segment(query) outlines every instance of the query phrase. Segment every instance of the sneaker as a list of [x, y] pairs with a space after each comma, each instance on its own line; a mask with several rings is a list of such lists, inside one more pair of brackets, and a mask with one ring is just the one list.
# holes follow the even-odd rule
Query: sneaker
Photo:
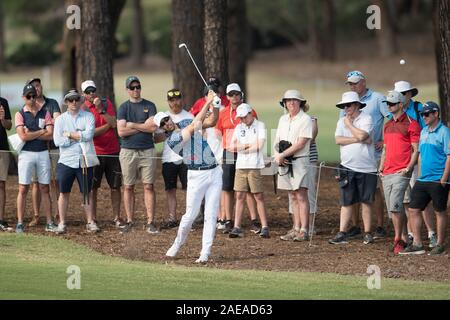
[[126, 224], [122, 219], [118, 218], [117, 218], [113, 220], [113, 223], [115, 227], [120, 229], [124, 228]]
[[169, 221], [162, 225], [161, 224], [161, 229], [170, 229], [178, 227], [178, 222], [175, 220], [169, 220]]
[[121, 228], [120, 233], [121, 234], [127, 233], [131, 231], [134, 226], [134, 222], [126, 222], [123, 228]]
[[15, 232], [18, 233], [24, 233], [24, 225], [22, 223], [18, 223], [16, 226]]
[[382, 227], [377, 227], [374, 234], [373, 239], [381, 239], [386, 238], [387, 234], [384, 228]]
[[403, 251], [399, 252], [399, 255], [417, 255], [424, 254], [425, 252], [423, 245], [419, 246], [413, 245], [406, 247]]
[[224, 230], [225, 228], [225, 222], [222, 220], [218, 220], [216, 227], [217, 227], [217, 230]]
[[179, 249], [175, 244], [173, 244], [166, 253], [166, 257], [174, 258], [176, 256]]
[[39, 225], [39, 216], [33, 216], [32, 220], [29, 222], [28, 227], [33, 227]]
[[259, 232], [259, 237], [264, 238], [270, 238], [269, 232], [269, 228], [267, 227], [263, 227], [261, 230], [260, 234]]
[[230, 220], [226, 220], [225, 225], [225, 227], [223, 231], [223, 234], [229, 234], [232, 230], [233, 229], [232, 225], [232, 221]]
[[256, 219], [251, 221], [250, 232], [252, 232], [256, 234], [259, 234], [261, 231], [261, 226], [259, 222]]
[[202, 255], [194, 262], [197, 264], [206, 264], [208, 261], [208, 256], [202, 256]]
[[393, 251], [395, 255], [397, 255], [401, 252], [406, 248], [406, 244], [403, 240], [399, 240], [394, 242]]
[[435, 248], [437, 245], [437, 237], [436, 233], [432, 233], [430, 237], [429, 238], [429, 248]]
[[147, 224], [146, 229], [147, 227], [146, 232], [150, 234], [158, 234], [160, 232], [157, 227], [156, 227], [154, 223], [149, 223], [151, 224]]
[[244, 234], [241, 228], [234, 227], [229, 234], [229, 237], [232, 238], [241, 238], [245, 235]]
[[370, 244], [374, 243], [374, 238], [371, 233], [365, 233], [363, 240], [363, 243], [366, 244]]
[[58, 224], [57, 226], [53, 221], [51, 222], [46, 224], [45, 229], [46, 232], [53, 232], [58, 228]]
[[61, 234], [66, 233], [66, 226], [61, 224], [59, 224], [56, 229], [55, 228], [53, 232], [56, 234]]
[[100, 230], [100, 229], [95, 222], [90, 223], [86, 224], [86, 228], [87, 232], [94, 233], [101, 231]]
[[430, 251], [428, 255], [439, 255], [443, 254], [445, 250], [444, 245], [436, 244], [436, 246]]
[[294, 233], [296, 233], [295, 229], [292, 229], [288, 231], [285, 235], [281, 236], [280, 237], [281, 240], [286, 241], [292, 241], [294, 238], [296, 234]]
[[347, 234], [344, 232], [338, 232], [334, 238], [329, 240], [328, 242], [331, 244], [346, 244], [348, 243], [347, 238], [348, 240]]
[[13, 230], [11, 227], [9, 227], [8, 223], [4, 220], [0, 220], [0, 231], [2, 231], [9, 232]]
[[354, 239], [361, 238], [362, 236], [361, 230], [360, 227], [352, 226], [346, 234], [346, 238], [350, 240], [350, 239]]
[[414, 239], [413, 235], [409, 234], [408, 235], [408, 239], [406, 244], [407, 248], [408, 246], [412, 246], [413, 244]]
[[309, 239], [309, 237], [308, 232], [302, 231], [298, 232], [295, 232], [295, 237], [294, 235], [293, 241], [296, 242], [308, 241]]

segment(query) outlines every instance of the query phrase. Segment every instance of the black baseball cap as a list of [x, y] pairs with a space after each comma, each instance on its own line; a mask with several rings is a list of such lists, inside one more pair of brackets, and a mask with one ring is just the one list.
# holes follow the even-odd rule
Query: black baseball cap
[[167, 99], [176, 98], [181, 98], [182, 96], [182, 94], [180, 90], [175, 88], [172, 89], [167, 92]]
[[30, 84], [27, 84], [23, 89], [23, 95], [24, 97], [28, 95], [28, 94], [32, 94], [37, 95], [37, 94], [36, 90], [34, 86]]
[[138, 82], [140, 85], [140, 81], [138, 77], [134, 76], [129, 76], [126, 80], [126, 88], [130, 88], [129, 87], [132, 82]]
[[427, 112], [431, 112], [440, 111], [440, 108], [438, 104], [432, 101], [427, 101], [423, 106], [423, 110], [420, 112], [424, 113]]

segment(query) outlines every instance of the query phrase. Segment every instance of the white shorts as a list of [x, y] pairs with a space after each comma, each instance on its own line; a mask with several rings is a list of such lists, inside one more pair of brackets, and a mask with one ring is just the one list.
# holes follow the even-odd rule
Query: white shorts
[[23, 151], [19, 152], [18, 161], [18, 170], [19, 184], [26, 185], [30, 185], [32, 181], [33, 172], [35, 171], [37, 175], [37, 181], [41, 184], [49, 184], [51, 176], [51, 167], [49, 154], [47, 150], [39, 152]]

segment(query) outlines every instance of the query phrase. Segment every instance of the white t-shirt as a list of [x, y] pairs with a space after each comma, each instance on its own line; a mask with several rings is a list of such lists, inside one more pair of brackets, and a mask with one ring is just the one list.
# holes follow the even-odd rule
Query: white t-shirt
[[300, 110], [298, 114], [292, 118], [289, 113], [282, 116], [280, 118], [276, 134], [275, 143], [276, 145], [282, 140], [288, 141], [293, 144], [297, 142], [301, 138], [309, 138], [307, 142], [304, 147], [296, 152], [293, 156], [296, 157], [309, 157], [310, 144], [312, 136], [312, 122], [311, 117], [307, 114]]
[[[250, 127], [243, 123], [238, 124], [234, 130], [232, 138], [233, 143], [236, 141], [242, 144], [255, 144], [259, 141], [262, 140], [266, 141], [266, 128], [263, 122], [254, 119], [254, 120]], [[237, 156], [236, 165], [236, 169], [261, 169], [265, 167], [263, 155], [264, 145], [259, 151], [251, 153], [246, 153], [239, 151]]]
[[[377, 171], [377, 163], [375, 155], [374, 141], [372, 144], [354, 143], [340, 147], [341, 165], [357, 172], [361, 172], [365, 173]], [[373, 141], [373, 132], [374, 128], [373, 124], [372, 117], [366, 114], [361, 113], [353, 122], [353, 125], [357, 128], [367, 132]], [[337, 125], [335, 136], [353, 137], [352, 132], [344, 125], [344, 118], [340, 118]]]
[[[168, 147], [167, 141], [165, 141], [162, 156], [162, 161], [163, 163], [172, 162], [179, 164], [183, 163], [182, 162], [182, 157], [174, 152], [169, 146]], [[166, 111], [170, 116], [173, 122], [176, 124], [183, 120], [188, 119], [193, 119], [194, 117], [192, 114], [183, 109], [180, 113], [176, 114], [171, 112], [172, 111]]]

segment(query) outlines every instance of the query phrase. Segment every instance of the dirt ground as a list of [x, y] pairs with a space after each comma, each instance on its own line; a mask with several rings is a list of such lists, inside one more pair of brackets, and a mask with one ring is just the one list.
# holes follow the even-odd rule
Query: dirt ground
[[[272, 177], [265, 177], [266, 203], [271, 233], [271, 239], [262, 239], [248, 231], [249, 218], [247, 213], [243, 223], [245, 237], [238, 239], [230, 239], [227, 235], [217, 232], [207, 267], [226, 269], [252, 269], [278, 271], [307, 271], [365, 275], [369, 265], [379, 265], [383, 277], [422, 280], [450, 281], [449, 253], [439, 257], [433, 257], [426, 255], [409, 257], [395, 256], [388, 250], [392, 240], [392, 234], [387, 240], [379, 240], [371, 245], [364, 245], [361, 240], [353, 240], [347, 245], [330, 245], [327, 241], [338, 231], [339, 221], [338, 189], [333, 177], [333, 170], [324, 168], [321, 176], [316, 226], [318, 233], [312, 240], [312, 246], [306, 243], [280, 241], [279, 236], [285, 233], [291, 226], [290, 218], [287, 212], [287, 194], [279, 191], [278, 195], [274, 195]], [[146, 221], [143, 203], [142, 185], [137, 185], [136, 209], [137, 225], [131, 233], [123, 235], [113, 226], [109, 192], [105, 179], [99, 192], [98, 215], [99, 225], [103, 231], [94, 235], [85, 232], [85, 219], [81, 205], [82, 198], [75, 183], [71, 196], [68, 221], [68, 233], [60, 236], [93, 249], [104, 254], [123, 257], [129, 259], [192, 266], [200, 251], [201, 245], [202, 226], [197, 227], [191, 233], [187, 243], [180, 251], [176, 260], [167, 260], [164, 255], [176, 236], [176, 229], [164, 230], [158, 235], [147, 234], [143, 228]], [[158, 174], [156, 196], [156, 221], [159, 226], [167, 217], [166, 204], [162, 176]], [[7, 220], [15, 223], [17, 184], [17, 177], [10, 176], [7, 185]], [[179, 191], [177, 195], [179, 202], [177, 211], [180, 218], [185, 206], [185, 192]], [[44, 234], [44, 219], [39, 227], [26, 228], [26, 232], [36, 234]], [[27, 202], [27, 222], [31, 219], [30, 195]]]

